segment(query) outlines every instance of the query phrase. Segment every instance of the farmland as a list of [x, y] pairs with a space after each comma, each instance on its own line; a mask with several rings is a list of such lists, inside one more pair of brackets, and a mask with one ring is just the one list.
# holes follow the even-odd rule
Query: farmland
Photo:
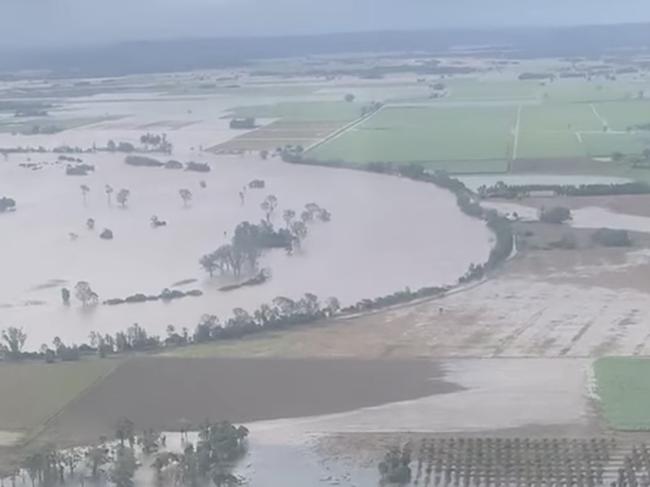
[[21, 364], [0, 364], [0, 382], [2, 386], [2, 401], [0, 401], [0, 431], [28, 432], [56, 413], [93, 383], [111, 371], [116, 361], [90, 361], [82, 363], [63, 363], [50, 366], [41, 363]]
[[597, 388], [597, 392], [600, 397], [604, 416], [614, 428], [626, 430], [650, 430], [650, 360], [637, 358], [613, 357], [599, 359], [595, 364], [595, 373]]

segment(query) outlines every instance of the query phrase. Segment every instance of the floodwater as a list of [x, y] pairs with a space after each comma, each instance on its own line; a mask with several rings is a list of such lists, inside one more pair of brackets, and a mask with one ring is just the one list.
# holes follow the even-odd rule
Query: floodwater
[[[336, 296], [344, 304], [391, 293], [400, 289], [454, 283], [470, 264], [486, 261], [493, 237], [484, 224], [459, 212], [452, 194], [432, 185], [352, 171], [292, 165], [250, 157], [211, 156], [204, 153], [194, 159], [211, 162], [213, 170], [207, 174], [151, 168], [136, 168], [124, 165], [122, 156], [109, 154], [83, 155], [84, 162], [96, 165], [95, 173], [85, 177], [66, 176], [62, 165], [49, 165], [38, 171], [17, 167], [27, 156], [11, 156], [0, 164], [0, 194], [16, 198], [18, 211], [0, 215], [1, 250], [0, 255], [0, 327], [22, 326], [28, 334], [28, 347], [34, 348], [59, 336], [65, 343], [85, 342], [91, 330], [114, 334], [136, 322], [152, 333], [163, 335], [167, 324], [193, 329], [204, 312], [227, 318], [235, 306], [250, 310], [280, 295], [297, 298], [310, 291], [322, 298]], [[291, 257], [280, 251], [267, 252], [260, 264], [271, 269], [273, 278], [264, 285], [225, 293], [199, 268], [198, 258], [225, 243], [238, 223], [245, 220], [256, 222], [264, 217], [259, 204], [267, 194], [275, 194], [280, 202], [273, 221], [276, 226], [283, 226], [282, 211], [291, 208], [300, 211], [306, 203], [315, 202], [332, 212], [332, 222], [313, 225], [300, 253]], [[61, 286], [73, 287], [77, 281], [88, 281], [101, 299], [122, 298], [135, 293], [154, 294], [188, 278], [197, 280], [182, 289], [200, 288], [205, 294], [199, 298], [190, 297], [169, 303], [156, 302], [84, 309], [74, 300], [69, 308], [60, 303]], [[104, 184], [132, 191], [126, 208], [108, 204]], [[237, 193], [254, 178], [266, 180], [266, 190], [248, 190], [242, 207]], [[178, 189], [189, 188], [194, 196], [190, 207], [184, 208]], [[148, 221], [153, 214], [168, 222], [168, 226], [152, 230]], [[104, 227], [113, 230], [115, 239], [107, 242], [97, 237]], [[32, 162], [54, 162], [54, 154], [31, 155]], [[96, 229], [90, 232], [84, 225], [88, 217], [96, 220]], [[80, 184], [91, 187], [84, 204]], [[207, 189], [198, 185], [204, 179]]]
[[[606, 208], [593, 206], [571, 210], [572, 219], [569, 223], [572, 227], [579, 228], [604, 228], [617, 229], [645, 233], [650, 233], [650, 218], [642, 216], [616, 212]], [[507, 201], [494, 201], [486, 200], [481, 203], [483, 207], [494, 209], [504, 215], [512, 217], [516, 213], [519, 219], [525, 221], [534, 221], [538, 220], [539, 210], [534, 207]], [[552, 206], [552, 200], [549, 200], [549, 206]]]

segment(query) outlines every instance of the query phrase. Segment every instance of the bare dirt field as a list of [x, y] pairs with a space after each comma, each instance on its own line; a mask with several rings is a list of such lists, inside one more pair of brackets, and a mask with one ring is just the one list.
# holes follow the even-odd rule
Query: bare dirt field
[[431, 395], [451, 393], [460, 387], [445, 380], [445, 372], [439, 363], [423, 361], [301, 360], [269, 359], [186, 359], [145, 357], [131, 360], [120, 367], [110, 376], [83, 395], [52, 423], [46, 435], [62, 441], [94, 441], [102, 434], [111, 435], [116, 421], [121, 417], [128, 417], [141, 428], [152, 427], [162, 430], [174, 430], [183, 426], [183, 419], [195, 426], [207, 418], [231, 420], [237, 422], [329, 414]]

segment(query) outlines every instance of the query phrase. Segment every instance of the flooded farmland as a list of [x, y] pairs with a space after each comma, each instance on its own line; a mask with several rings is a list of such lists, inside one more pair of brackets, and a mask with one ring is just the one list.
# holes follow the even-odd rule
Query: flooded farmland
[[[214, 109], [214, 116], [191, 105], [190, 114], [180, 112], [181, 103], [174, 101], [155, 103], [145, 96], [143, 102], [126, 102], [79, 103], [71, 108], [85, 115], [129, 112], [125, 118], [49, 135], [26, 136], [1, 134], [0, 146], [57, 146], [63, 144], [85, 147], [105, 144], [107, 139], [136, 142], [146, 128], [162, 125], [175, 149], [169, 158], [207, 162], [213, 171], [204, 173], [127, 166], [122, 153], [79, 154], [84, 163], [95, 165], [95, 171], [86, 176], [66, 176], [64, 164], [56, 164], [56, 154], [13, 154], [0, 161], [0, 193], [16, 199], [17, 211], [0, 215], [0, 230], [5, 237], [0, 255], [0, 267], [8, 278], [0, 282], [0, 323], [5, 326], [22, 326], [28, 335], [28, 348], [34, 349], [58, 336], [66, 343], [86, 342], [90, 332], [114, 333], [137, 323], [151, 333], [162, 335], [169, 324], [192, 331], [203, 313], [229, 317], [233, 308], [252, 309], [281, 295], [295, 299], [310, 291], [323, 299], [334, 295], [344, 305], [405, 289], [454, 283], [470, 264], [486, 261], [493, 238], [482, 222], [462, 215], [452, 194], [431, 185], [354, 171], [292, 165], [255, 156], [217, 156], [198, 151], [227, 137], [226, 121], [218, 119], [226, 105], [223, 101], [199, 103]], [[224, 283], [208, 277], [198, 264], [200, 257], [227, 242], [237, 224], [243, 221], [257, 222], [265, 217], [259, 205], [269, 193], [278, 197], [278, 207], [271, 222], [281, 228], [284, 209], [302, 210], [307, 203], [315, 202], [332, 213], [332, 222], [312, 225], [300, 252], [290, 256], [280, 249], [265, 253], [260, 265], [271, 270], [272, 278], [263, 285], [223, 293], [217, 289]], [[168, 303], [156, 302], [83, 308], [78, 304], [62, 305], [61, 287], [73, 288], [77, 281], [88, 281], [101, 300], [138, 294], [158, 294], [163, 288], [198, 289], [205, 294]], [[131, 195], [125, 207], [108, 201], [104, 186], [129, 189]], [[266, 188], [247, 191], [243, 204], [238, 193], [253, 179], [264, 179]], [[183, 205], [178, 193], [181, 188], [189, 189], [194, 197], [190, 205]], [[149, 219], [155, 215], [169, 224], [153, 230]], [[113, 240], [102, 240], [97, 236], [106, 227], [114, 233]], [[89, 217], [97, 223], [93, 231], [85, 227]], [[41, 164], [38, 171], [20, 165]], [[80, 186], [87, 185], [89, 192], [83, 195]]]

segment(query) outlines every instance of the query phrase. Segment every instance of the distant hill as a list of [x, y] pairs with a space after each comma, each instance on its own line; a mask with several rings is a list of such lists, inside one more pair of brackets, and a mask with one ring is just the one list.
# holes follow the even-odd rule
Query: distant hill
[[0, 50], [0, 72], [11, 72], [33, 70], [45, 70], [56, 75], [111, 76], [127, 74], [214, 68], [240, 65], [254, 59], [362, 52], [426, 52], [440, 56], [462, 46], [483, 46], [484, 52], [509, 51], [508, 57], [530, 58], [541, 57], [599, 56], [620, 49], [642, 50], [650, 48], [650, 24], [621, 24], [596, 26], [487, 29], [458, 29], [423, 31], [365, 32], [292, 37], [188, 39], [142, 42], [132, 42], [100, 47], [76, 48], [49, 50]]

